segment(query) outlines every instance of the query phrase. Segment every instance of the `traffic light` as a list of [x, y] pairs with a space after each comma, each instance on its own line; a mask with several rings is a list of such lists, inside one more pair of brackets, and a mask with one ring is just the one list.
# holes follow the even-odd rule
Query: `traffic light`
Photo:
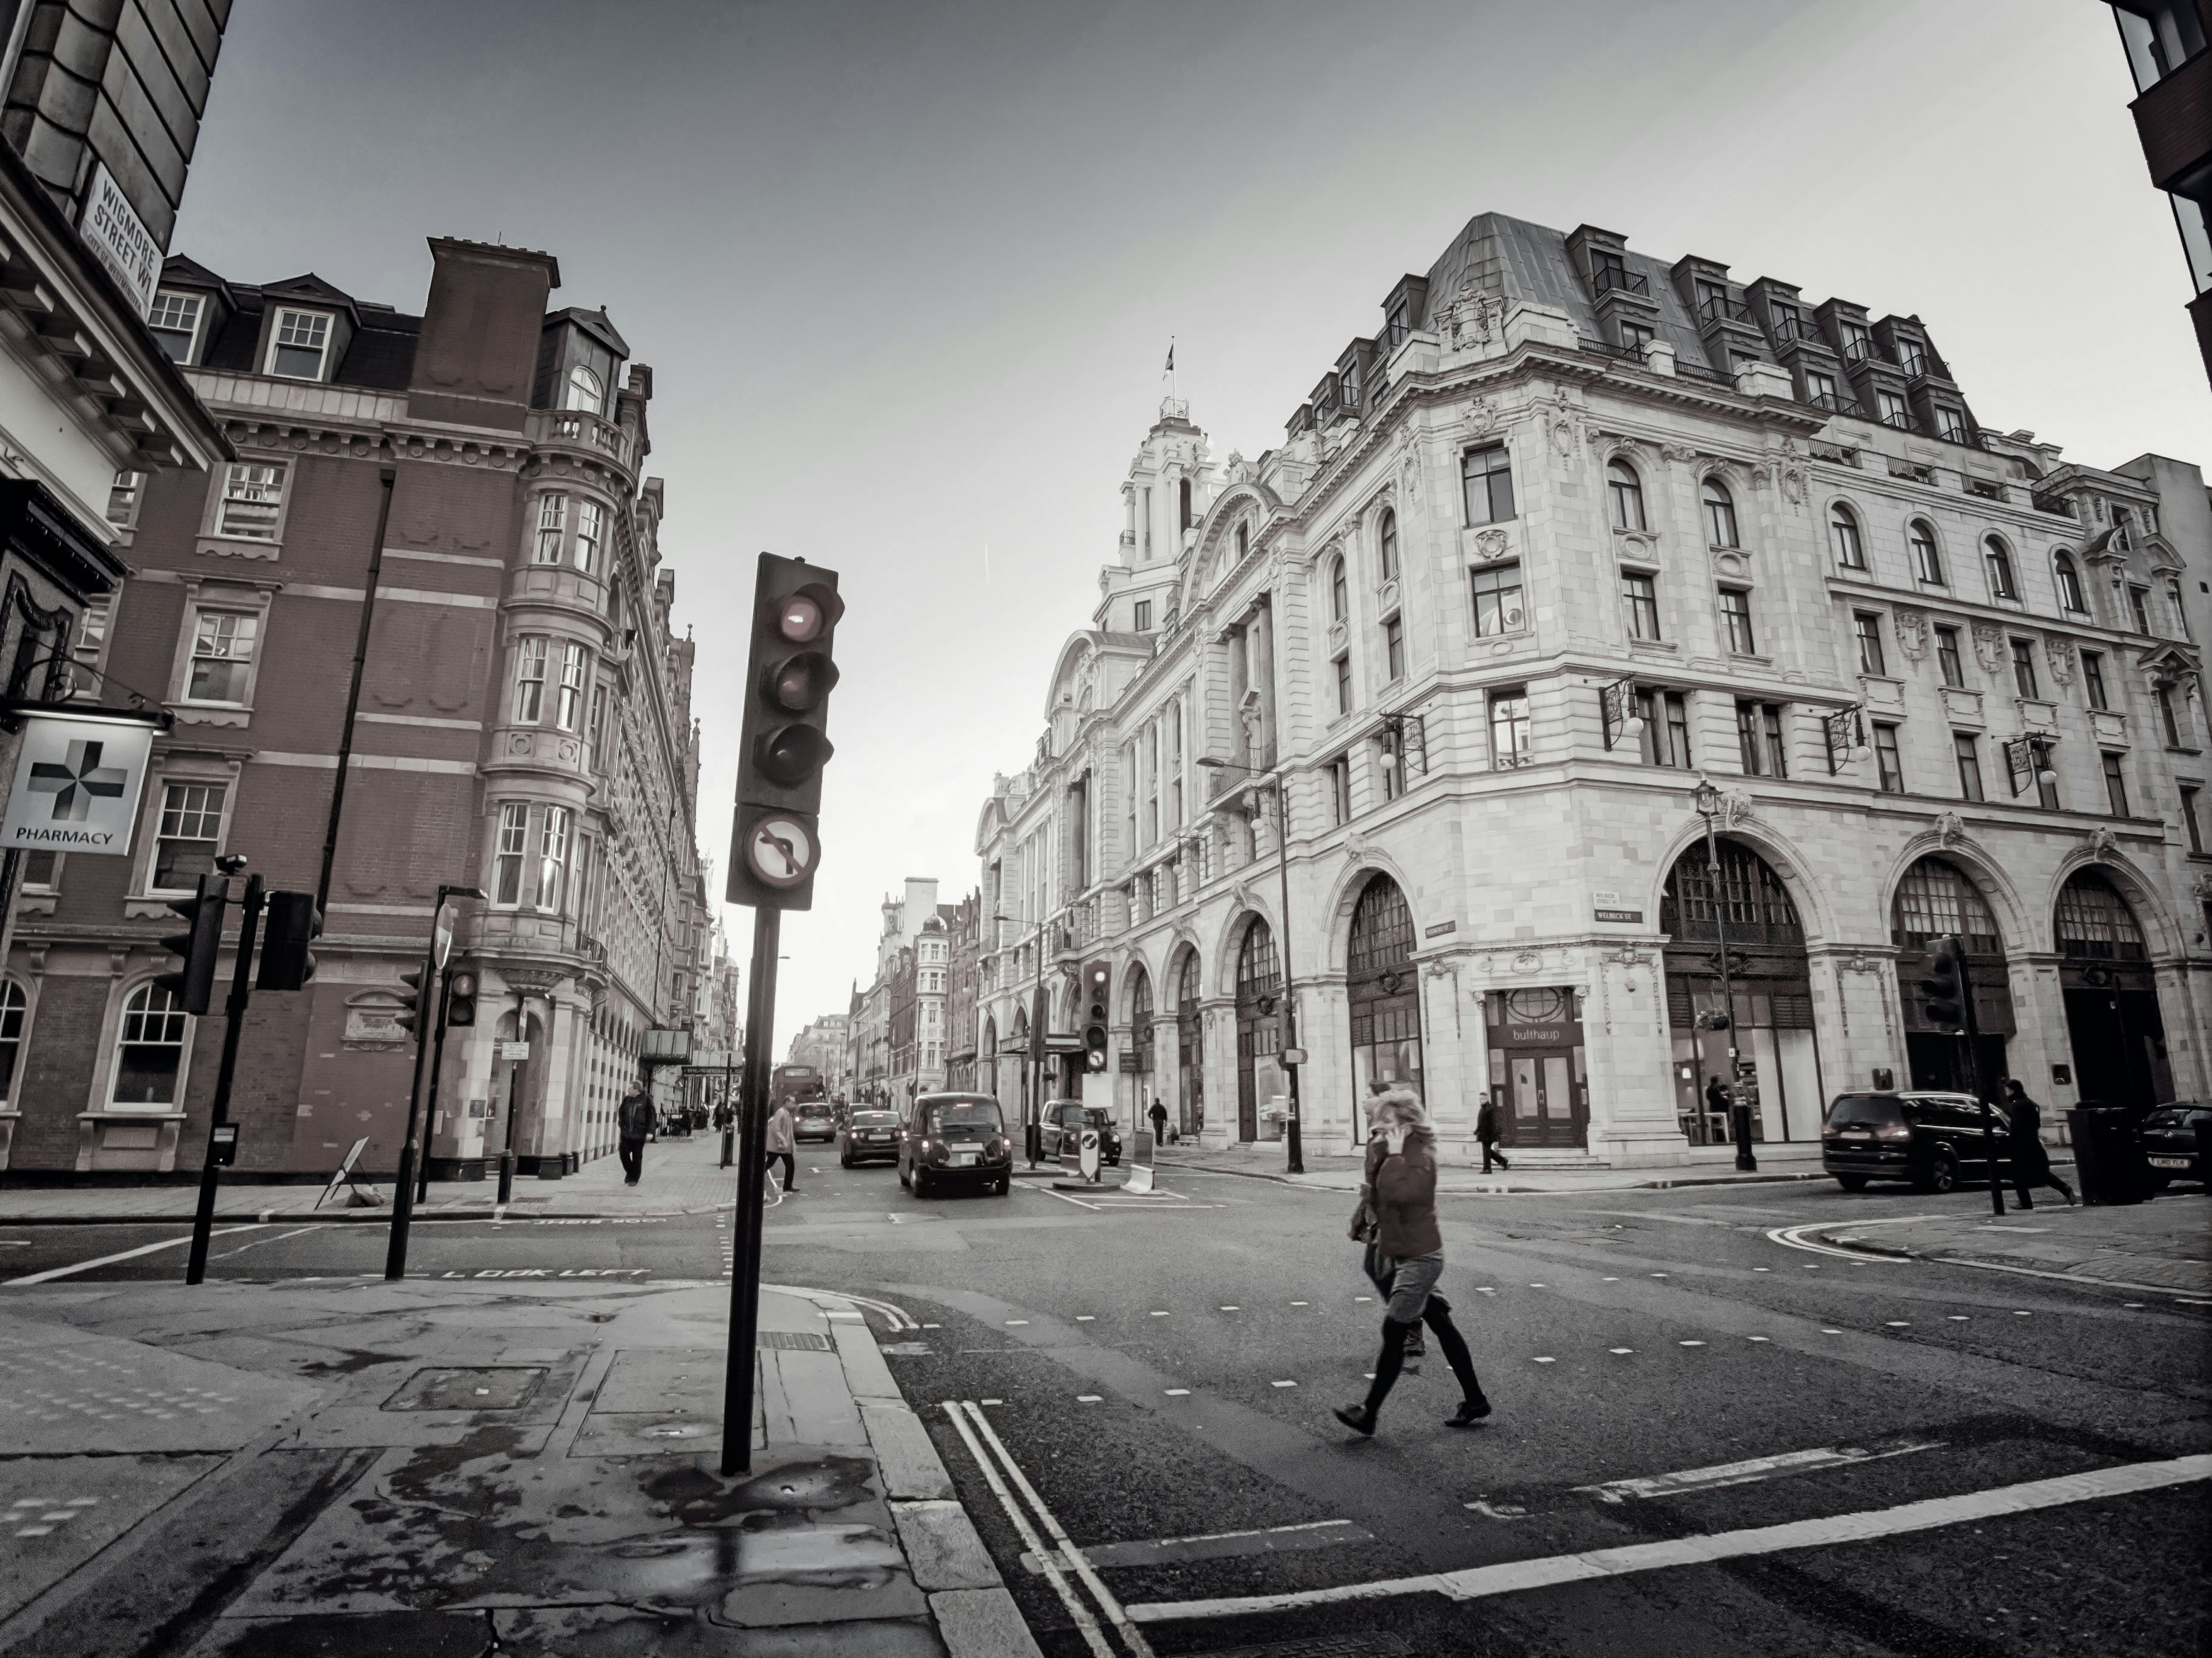
[[743, 722], [732, 858], [726, 896], [730, 902], [789, 910], [809, 910], [820, 851], [818, 817], [823, 769], [835, 751], [826, 732], [828, 699], [840, 676], [831, 655], [836, 626], [843, 611], [835, 572], [763, 552], [758, 565]]
[[1925, 1013], [1929, 1023], [1948, 1031], [1962, 1030], [1966, 1025], [1968, 988], [1962, 942], [1957, 936], [1945, 936], [1934, 942], [1929, 975], [1918, 981], [1925, 998]]
[[167, 908], [188, 920], [187, 931], [161, 938], [162, 947], [182, 958], [179, 969], [156, 977], [154, 983], [169, 993], [181, 1010], [198, 1016], [210, 1010], [221, 944], [228, 884], [226, 875], [211, 872], [200, 876], [195, 897], [169, 901]]
[[260, 990], [289, 992], [301, 989], [315, 975], [316, 959], [308, 946], [322, 932], [322, 916], [315, 903], [315, 895], [307, 892], [279, 890], [267, 895], [262, 955], [256, 987]]
[[1082, 1035], [1086, 1069], [1091, 1073], [1102, 1073], [1109, 1070], [1109, 1011], [1110, 1004], [1110, 965], [1105, 959], [1098, 959], [1087, 963], [1084, 969], [1084, 1000], [1085, 1017]]
[[477, 975], [474, 970], [464, 969], [453, 971], [447, 981], [445, 1022], [447, 1027], [473, 1027], [477, 1021]]
[[416, 1033], [422, 1012], [421, 1003], [425, 971], [419, 969], [416, 971], [401, 975], [401, 982], [408, 988], [402, 993], [400, 1008], [394, 1017], [394, 1023], [410, 1033]]

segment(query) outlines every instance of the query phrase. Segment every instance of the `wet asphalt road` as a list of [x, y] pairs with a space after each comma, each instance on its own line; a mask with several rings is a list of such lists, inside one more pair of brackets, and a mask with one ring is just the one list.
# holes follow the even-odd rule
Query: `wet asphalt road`
[[[1804, 1223], [1972, 1210], [1977, 1195], [1844, 1194], [1824, 1183], [1444, 1201], [1449, 1295], [1498, 1413], [1473, 1432], [1443, 1427], [1457, 1393], [1439, 1357], [1400, 1384], [1374, 1442], [1352, 1439], [1326, 1410], [1362, 1392], [1380, 1313], [1342, 1230], [1349, 1199], [1245, 1178], [1176, 1173], [1156, 1200], [1044, 1192], [913, 1200], [886, 1167], [842, 1172], [818, 1152], [801, 1161], [801, 1193], [769, 1215], [766, 1278], [885, 1299], [924, 1327], [878, 1335], [1047, 1654], [1091, 1653], [1049, 1582], [1023, 1566], [1024, 1544], [941, 1402], [975, 1400], [1049, 1510], [1079, 1545], [1121, 1545], [1099, 1573], [1118, 1601], [1135, 1606], [1317, 1588], [1863, 1511], [2212, 1449], [2208, 1309], [2136, 1291], [2094, 1290], [1931, 1263], [1858, 1263], [1784, 1246], [1768, 1234]], [[1213, 1653], [1332, 1637], [1334, 1654], [1857, 1654], [2178, 1653], [2199, 1650], [2205, 1632], [2207, 1487], [2197, 1484], [1863, 1541], [1454, 1601], [1427, 1594], [1145, 1626], [1157, 1653]], [[422, 1274], [617, 1274], [643, 1281], [720, 1276], [727, 1221], [703, 1216], [657, 1222], [438, 1224], [417, 1228], [411, 1267]], [[301, 1278], [381, 1271], [381, 1227], [276, 1225], [218, 1238], [214, 1276]], [[11, 1277], [181, 1236], [182, 1228], [0, 1228], [0, 1276]], [[1592, 1487], [1810, 1451], [1831, 1455], [1615, 1500]], [[181, 1248], [94, 1267], [76, 1281], [180, 1274]], [[2166, 1198], [2177, 1226], [2206, 1224], [2212, 1202]]]

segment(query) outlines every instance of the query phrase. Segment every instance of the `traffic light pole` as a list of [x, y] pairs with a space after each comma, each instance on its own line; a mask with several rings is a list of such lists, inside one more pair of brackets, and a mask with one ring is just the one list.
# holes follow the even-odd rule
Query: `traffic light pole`
[[2006, 1212], [1999, 1168], [1998, 1145], [1992, 1113], [1982, 1076], [1978, 1042], [1978, 1025], [1963, 935], [1958, 940], [1958, 963], [1962, 1038], [1966, 1044], [1969, 1079], [1978, 1101], [1989, 1178], [1993, 1215], [2002, 1216]]
[[197, 1285], [204, 1280], [218, 1181], [217, 1129], [226, 1124], [244, 1017], [251, 992], [252, 960], [264, 896], [263, 879], [258, 873], [248, 877], [242, 908], [233, 983], [225, 1007], [225, 1034], [210, 1115], [210, 1128], [188, 1258], [185, 1283]]
[[742, 1139], [737, 1183], [735, 1243], [724, 1400], [720, 1473], [725, 1476], [750, 1473], [766, 1160], [765, 1145], [781, 916], [781, 909], [764, 905], [754, 910], [754, 938], [738, 1126]]
[[[512, 1200], [515, 1169], [514, 1136], [516, 1108], [521, 1060], [510, 1060], [509, 1084], [501, 1151], [500, 1156], [496, 1202], [502, 1206]], [[526, 1042], [526, 999], [523, 991], [516, 990], [515, 1041]]]
[[[393, 1212], [385, 1273], [387, 1281], [404, 1278], [415, 1192], [418, 1117], [426, 1036], [424, 1023], [430, 1013], [419, 1004], [405, 1134], [395, 1183]], [[426, 993], [436, 972], [430, 951], [427, 951], [422, 963], [422, 982]], [[437, 917], [434, 914], [434, 940]]]
[[[452, 969], [448, 967], [440, 974], [435, 1035], [432, 1045], [432, 1060], [428, 1090], [428, 1108], [434, 1133], [452, 978]], [[428, 1158], [426, 1144], [418, 1165], [416, 1203], [427, 1202]]]

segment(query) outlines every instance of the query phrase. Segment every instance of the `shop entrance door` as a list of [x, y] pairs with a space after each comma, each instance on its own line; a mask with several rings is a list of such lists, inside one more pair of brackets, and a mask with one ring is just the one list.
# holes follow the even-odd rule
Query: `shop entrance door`
[[1587, 1108], [1576, 1072], [1573, 1051], [1519, 1050], [1510, 1054], [1511, 1096], [1508, 1118], [1508, 1144], [1516, 1147], [1548, 1146], [1578, 1148], [1585, 1144]]

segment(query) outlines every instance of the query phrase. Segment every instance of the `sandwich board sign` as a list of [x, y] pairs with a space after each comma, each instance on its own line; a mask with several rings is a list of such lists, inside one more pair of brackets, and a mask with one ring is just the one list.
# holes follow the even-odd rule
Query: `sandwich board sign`
[[4, 815], [0, 817], [0, 849], [128, 856], [156, 727], [145, 721], [84, 714], [24, 712], [25, 728]]

